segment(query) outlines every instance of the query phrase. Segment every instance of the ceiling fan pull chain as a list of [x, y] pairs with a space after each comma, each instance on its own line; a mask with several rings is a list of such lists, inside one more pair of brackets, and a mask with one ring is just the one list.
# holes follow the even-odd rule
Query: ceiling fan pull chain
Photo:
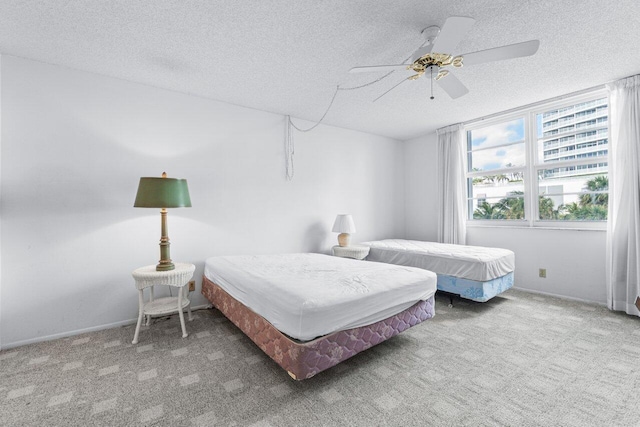
[[430, 99], [432, 100], [434, 99], [433, 92], [433, 67], [430, 67], [430, 72], [431, 76], [430, 80], [431, 88], [431, 94]]

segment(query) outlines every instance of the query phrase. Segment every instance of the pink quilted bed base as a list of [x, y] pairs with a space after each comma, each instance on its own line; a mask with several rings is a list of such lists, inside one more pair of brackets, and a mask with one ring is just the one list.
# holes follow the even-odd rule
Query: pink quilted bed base
[[432, 318], [434, 314], [434, 296], [425, 301], [420, 301], [411, 307], [393, 316], [370, 325], [337, 332], [305, 342], [297, 342], [284, 335], [265, 319], [236, 300], [214, 283], [203, 276], [202, 293], [206, 298], [270, 357], [296, 380], [307, 379], [351, 357], [360, 352], [388, 339], [425, 320]]

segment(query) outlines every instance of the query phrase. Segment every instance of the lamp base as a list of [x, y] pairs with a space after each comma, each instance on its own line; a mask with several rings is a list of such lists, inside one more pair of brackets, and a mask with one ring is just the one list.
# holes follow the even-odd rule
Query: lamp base
[[338, 240], [339, 246], [344, 247], [349, 246], [350, 242], [350, 237], [351, 237], [349, 233], [340, 233], [338, 236]]
[[175, 269], [175, 266], [172, 262], [170, 255], [170, 244], [167, 229], [167, 211], [164, 207], [161, 210], [161, 237], [159, 247], [160, 245], [160, 258], [159, 263], [156, 267], [156, 271], [170, 271]]
[[175, 269], [175, 265], [169, 260], [170, 261], [162, 261], [162, 259], [156, 267], [156, 271], [168, 271], [173, 270]]

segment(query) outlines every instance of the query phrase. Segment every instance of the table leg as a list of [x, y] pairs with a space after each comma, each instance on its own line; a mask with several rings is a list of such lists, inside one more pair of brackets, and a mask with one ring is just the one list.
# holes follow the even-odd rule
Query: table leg
[[[153, 302], [154, 300], [154, 286], [151, 286], [150, 289], [150, 302]], [[151, 315], [147, 315], [146, 318], [146, 326], [150, 326], [151, 324]]]
[[182, 305], [183, 292], [184, 286], [180, 287], [179, 291], [178, 300], [178, 311], [182, 329], [183, 334], [182, 337], [185, 338], [188, 336], [185, 325], [184, 319], [184, 315]]
[[187, 304], [188, 316], [188, 320], [191, 321], [193, 320], [193, 318], [190, 305], [190, 300], [188, 306]]
[[144, 305], [143, 292], [142, 290], [139, 290], [139, 312], [137, 324], [133, 339], [132, 344], [136, 344], [138, 343], [139, 333], [143, 317], [143, 309]]

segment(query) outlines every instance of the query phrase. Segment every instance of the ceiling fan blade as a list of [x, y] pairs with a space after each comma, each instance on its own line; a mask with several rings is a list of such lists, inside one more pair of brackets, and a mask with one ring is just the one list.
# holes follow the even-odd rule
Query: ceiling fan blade
[[390, 71], [397, 70], [406, 69], [408, 65], [404, 64], [398, 65], [390, 65], [368, 66], [361, 66], [352, 68], [348, 71], [351, 73], [369, 72], [382, 71]]
[[453, 16], [446, 19], [444, 24], [434, 43], [432, 52], [437, 53], [447, 53], [449, 54], [455, 51], [455, 49], [458, 44], [470, 29], [475, 22], [474, 18]]
[[539, 40], [531, 40], [529, 41], [510, 45], [484, 50], [462, 55], [464, 66], [509, 59], [529, 56], [536, 53], [540, 44]]
[[469, 91], [467, 87], [451, 73], [449, 73], [444, 77], [436, 81], [443, 90], [453, 99], [458, 98], [468, 93]]
[[401, 84], [407, 81], [408, 79], [405, 78], [395, 85], [373, 100], [372, 102], [375, 102], [384, 96], [391, 91], [396, 88]]

